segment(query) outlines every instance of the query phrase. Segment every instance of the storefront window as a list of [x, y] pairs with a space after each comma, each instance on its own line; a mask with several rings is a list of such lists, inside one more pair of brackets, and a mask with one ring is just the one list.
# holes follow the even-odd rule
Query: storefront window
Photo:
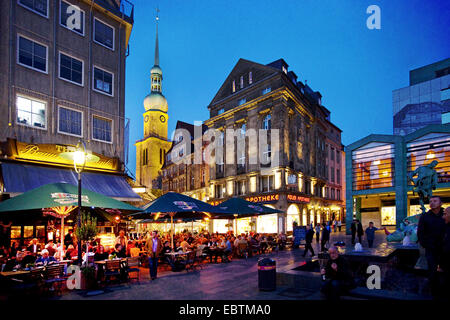
[[286, 230], [289, 231], [293, 231], [293, 226], [294, 220], [298, 226], [300, 221], [299, 216], [299, 210], [296, 204], [291, 204], [288, 209], [287, 212], [287, 225]]
[[229, 223], [228, 220], [222, 219], [214, 219], [213, 222], [213, 232], [223, 233], [227, 233], [229, 229], [224, 225], [227, 225]]
[[394, 186], [393, 180], [394, 174], [394, 158], [395, 148], [393, 144], [378, 143], [373, 142], [352, 152], [352, 166], [353, 190], [363, 190], [390, 187]]
[[[408, 174], [410, 174], [419, 167], [428, 165], [435, 160], [438, 162], [435, 168], [438, 176], [438, 183], [450, 182], [450, 176], [449, 172], [450, 164], [450, 149], [449, 145], [450, 139], [450, 135], [441, 133], [430, 133], [412, 142], [407, 144], [407, 160], [408, 158], [407, 166]], [[412, 182], [410, 182], [411, 186]]]
[[11, 239], [20, 239], [21, 237], [21, 226], [11, 226]]
[[237, 234], [246, 233], [251, 231], [251, 225], [250, 227], [251, 218], [243, 218], [239, 219], [236, 219]]
[[36, 226], [36, 238], [41, 239], [45, 241], [45, 226]]
[[23, 237], [25, 238], [29, 238], [33, 237], [33, 231], [34, 227], [32, 226], [24, 226], [24, 233]]
[[302, 221], [302, 225], [305, 226], [307, 225], [307, 210], [305, 209], [303, 209]]
[[277, 214], [270, 214], [268, 215], [262, 215], [257, 217], [257, 232], [260, 233], [277, 233]]
[[396, 207], [394, 206], [390, 206], [392, 207], [382, 207], [381, 214], [381, 224], [384, 225], [396, 225]]

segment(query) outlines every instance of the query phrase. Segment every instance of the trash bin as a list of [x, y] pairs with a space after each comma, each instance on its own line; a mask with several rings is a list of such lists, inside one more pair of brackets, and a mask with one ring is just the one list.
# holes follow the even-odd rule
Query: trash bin
[[276, 290], [276, 261], [272, 259], [268, 258], [263, 258], [258, 261], [258, 284], [259, 290], [264, 291], [271, 291]]

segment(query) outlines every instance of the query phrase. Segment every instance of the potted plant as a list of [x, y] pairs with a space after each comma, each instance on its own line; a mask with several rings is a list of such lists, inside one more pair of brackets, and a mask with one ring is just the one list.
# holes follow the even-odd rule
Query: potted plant
[[81, 226], [75, 229], [75, 233], [76, 237], [82, 241], [86, 246], [86, 259], [85, 264], [82, 265], [81, 270], [81, 288], [85, 290], [93, 288], [95, 285], [95, 268], [89, 265], [89, 241], [95, 240], [94, 239], [98, 233], [97, 228], [97, 219], [90, 216], [90, 214], [84, 211], [81, 215]]

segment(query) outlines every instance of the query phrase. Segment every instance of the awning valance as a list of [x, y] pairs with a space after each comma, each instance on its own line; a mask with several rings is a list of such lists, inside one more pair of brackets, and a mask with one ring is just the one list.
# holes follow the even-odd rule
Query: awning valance
[[[75, 171], [67, 169], [45, 167], [41, 166], [6, 162], [2, 162], [1, 165], [4, 188], [3, 192], [15, 195], [23, 193], [44, 185], [52, 183], [66, 183], [77, 184], [77, 175]], [[82, 172], [82, 188], [108, 196], [121, 201], [141, 201], [141, 198], [134, 192], [124, 176], [100, 173], [86, 172]]]

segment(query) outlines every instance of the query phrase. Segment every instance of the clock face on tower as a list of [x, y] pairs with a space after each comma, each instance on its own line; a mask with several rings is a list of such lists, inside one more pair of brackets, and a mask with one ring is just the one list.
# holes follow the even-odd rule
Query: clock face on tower
[[160, 117], [160, 121], [163, 123], [167, 120], [165, 118], [162, 114]]

